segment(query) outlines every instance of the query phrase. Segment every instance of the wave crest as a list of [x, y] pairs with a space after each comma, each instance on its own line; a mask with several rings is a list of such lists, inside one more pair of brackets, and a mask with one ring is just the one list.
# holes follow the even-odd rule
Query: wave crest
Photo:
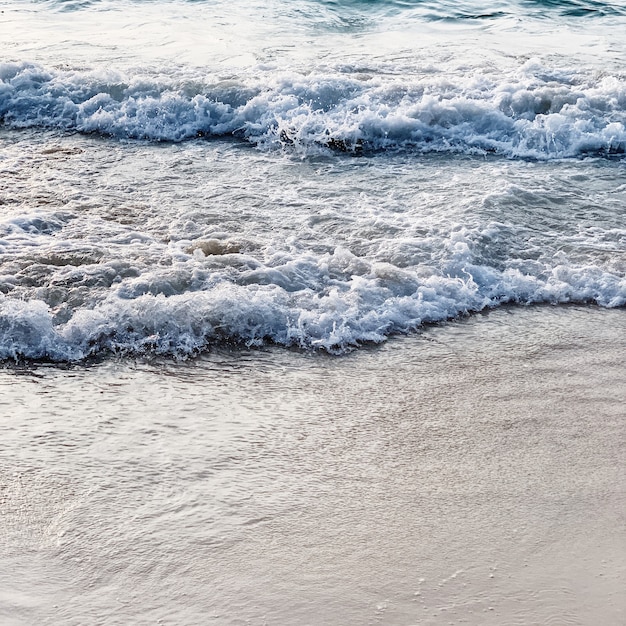
[[0, 64], [0, 119], [11, 128], [42, 127], [150, 141], [182, 141], [199, 137], [239, 137], [265, 149], [290, 149], [306, 155], [327, 149], [356, 153], [385, 150], [422, 152], [495, 153], [511, 158], [554, 159], [588, 155], [623, 155], [626, 151], [626, 80], [619, 76], [588, 76], [556, 72], [530, 61], [513, 73], [496, 78], [481, 73], [454, 79], [430, 74], [406, 79], [378, 75], [364, 76], [343, 71], [322, 75], [267, 71], [261, 76], [226, 81], [212, 80], [196, 76], [176, 79], [169, 75], [127, 77], [113, 72], [97, 72], [50, 70], [31, 64]]

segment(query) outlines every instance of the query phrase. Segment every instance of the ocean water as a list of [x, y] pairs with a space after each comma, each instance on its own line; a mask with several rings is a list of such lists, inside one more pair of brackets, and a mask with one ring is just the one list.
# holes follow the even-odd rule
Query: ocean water
[[575, 0], [7, 0], [0, 7], [0, 622], [1, 626], [145, 624], [199, 625], [480, 624], [624, 624], [626, 559], [624, 528], [626, 290], [626, 6], [623, 1]]
[[587, 303], [620, 308], [626, 303], [624, 206], [626, 199], [626, 47], [623, 43], [626, 9], [620, 2], [573, 1], [449, 2], [388, 1], [72, 2], [5, 2], [0, 24], [0, 358], [73, 362], [112, 354], [194, 355], [228, 343], [246, 347], [273, 344], [338, 353], [506, 303]]

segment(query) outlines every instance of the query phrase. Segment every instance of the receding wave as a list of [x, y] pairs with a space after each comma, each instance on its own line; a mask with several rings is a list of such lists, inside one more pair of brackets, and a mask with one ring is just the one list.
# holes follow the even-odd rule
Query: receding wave
[[270, 71], [220, 82], [193, 75], [178, 80], [172, 73], [154, 76], [125, 76], [111, 72], [66, 71], [29, 64], [0, 64], [0, 119], [9, 128], [39, 127], [154, 141], [182, 141], [199, 137], [238, 137], [265, 149], [294, 150], [305, 155], [327, 149], [355, 153], [384, 150], [417, 152], [494, 153], [511, 158], [556, 159], [589, 155], [623, 155], [626, 151], [626, 79], [622, 76], [555, 71], [531, 61], [512, 73], [496, 76], [478, 73], [454, 77], [429, 74], [407, 78], [360, 73], [345, 67], [324, 75]]

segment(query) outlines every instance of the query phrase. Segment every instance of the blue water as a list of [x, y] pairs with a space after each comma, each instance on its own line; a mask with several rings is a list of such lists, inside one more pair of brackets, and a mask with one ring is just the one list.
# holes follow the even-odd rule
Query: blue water
[[188, 356], [225, 344], [256, 346], [268, 343], [339, 352], [505, 303], [591, 303], [613, 308], [626, 305], [626, 156], [626, 9], [621, 3], [536, 1], [482, 2], [337, 1], [235, 2], [8, 2], [0, 18], [0, 358], [72, 361], [113, 353]]

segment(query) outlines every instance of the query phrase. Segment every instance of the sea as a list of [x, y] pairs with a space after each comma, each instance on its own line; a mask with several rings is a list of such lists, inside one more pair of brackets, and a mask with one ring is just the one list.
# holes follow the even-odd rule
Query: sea
[[[0, 617], [3, 624], [222, 624], [623, 623], [626, 539], [616, 531], [617, 507], [623, 506], [624, 374], [626, 282], [626, 2], [615, 0], [5, 0], [0, 5], [0, 513]], [[579, 546], [606, 527], [580, 561], [555, 529], [570, 524]], [[603, 563], [614, 567], [585, 604], [582, 577]], [[485, 591], [505, 556], [518, 587]], [[488, 533], [482, 535], [480, 514], [491, 502]]]

